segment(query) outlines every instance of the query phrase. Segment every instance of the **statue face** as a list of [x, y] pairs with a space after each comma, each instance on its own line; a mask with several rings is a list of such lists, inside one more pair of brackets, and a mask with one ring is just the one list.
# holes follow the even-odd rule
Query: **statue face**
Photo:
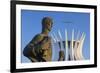
[[44, 19], [43, 17], [42, 24], [43, 30], [47, 31], [51, 31], [52, 26], [53, 22], [51, 18], [49, 17], [45, 17]]
[[46, 30], [51, 31], [52, 25], [52, 23], [50, 22], [45, 25], [45, 29], [48, 29]]

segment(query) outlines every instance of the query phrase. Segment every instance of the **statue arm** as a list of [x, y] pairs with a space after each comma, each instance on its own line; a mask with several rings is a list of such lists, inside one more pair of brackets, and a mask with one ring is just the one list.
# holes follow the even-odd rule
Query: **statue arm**
[[28, 57], [32, 62], [37, 61], [35, 58], [36, 54], [34, 48], [36, 43], [37, 45], [42, 39], [41, 34], [40, 36], [39, 34], [35, 36], [25, 48], [24, 48], [23, 52], [24, 56]]

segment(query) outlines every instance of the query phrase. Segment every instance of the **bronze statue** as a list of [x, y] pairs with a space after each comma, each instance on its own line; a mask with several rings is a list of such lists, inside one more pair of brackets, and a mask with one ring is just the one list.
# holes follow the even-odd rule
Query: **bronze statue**
[[[52, 61], [52, 50], [51, 41], [51, 37], [49, 36], [48, 35], [51, 30], [53, 24], [53, 20], [49, 17], [44, 17], [42, 20], [42, 32], [41, 33], [36, 35], [24, 49], [23, 53], [25, 57], [26, 56], [28, 58], [33, 62], [41, 62]], [[63, 61], [64, 59], [64, 52], [62, 51], [59, 52], [59, 57], [58, 61]]]

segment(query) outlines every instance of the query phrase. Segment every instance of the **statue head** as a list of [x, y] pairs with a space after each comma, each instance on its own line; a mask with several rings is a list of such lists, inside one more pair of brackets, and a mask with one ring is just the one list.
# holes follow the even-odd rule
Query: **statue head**
[[49, 31], [47, 32], [51, 31], [52, 26], [53, 22], [52, 18], [50, 17], [44, 17], [42, 20], [42, 31], [44, 32]]

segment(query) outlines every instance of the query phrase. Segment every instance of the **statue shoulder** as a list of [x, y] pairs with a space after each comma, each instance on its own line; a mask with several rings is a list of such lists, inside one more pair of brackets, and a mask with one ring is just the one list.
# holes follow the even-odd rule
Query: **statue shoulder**
[[36, 43], [40, 42], [43, 38], [42, 34], [38, 34], [32, 39], [31, 43]]

